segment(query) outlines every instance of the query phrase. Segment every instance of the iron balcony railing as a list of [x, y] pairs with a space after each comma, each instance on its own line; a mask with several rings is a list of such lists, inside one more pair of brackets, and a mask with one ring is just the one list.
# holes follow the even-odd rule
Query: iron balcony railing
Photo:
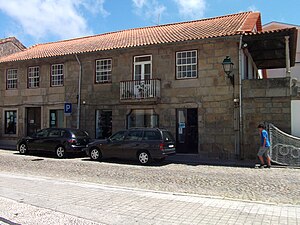
[[141, 80], [121, 81], [120, 84], [120, 99], [123, 100], [131, 100], [152, 99], [156, 99], [160, 98], [160, 80], [158, 79], [149, 79], [145, 80]]

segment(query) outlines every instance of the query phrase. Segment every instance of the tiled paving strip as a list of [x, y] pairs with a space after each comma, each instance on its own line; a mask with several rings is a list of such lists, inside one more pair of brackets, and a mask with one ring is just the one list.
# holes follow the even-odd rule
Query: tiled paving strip
[[255, 202], [251, 202], [209, 197], [162, 192], [156, 192], [144, 190], [119, 187], [90, 183], [69, 181], [50, 178], [46, 178], [2, 173], [0, 176], [0, 196], [39, 207], [83, 218], [100, 223], [109, 224], [204, 224], [275, 224], [297, 224], [300, 219], [300, 206], [267, 204]]

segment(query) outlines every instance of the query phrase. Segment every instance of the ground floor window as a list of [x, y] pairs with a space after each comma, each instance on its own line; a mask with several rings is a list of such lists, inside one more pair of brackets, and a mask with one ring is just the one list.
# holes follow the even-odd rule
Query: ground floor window
[[110, 137], [112, 134], [112, 111], [110, 110], [96, 110], [96, 136], [95, 134], [96, 139], [102, 139]]
[[50, 110], [50, 127], [53, 128], [60, 128], [64, 127], [64, 110], [60, 109], [56, 110]]
[[127, 126], [128, 128], [137, 127], [159, 127], [159, 117], [155, 112], [153, 109], [134, 109], [133, 111], [132, 109], [129, 115], [127, 115]]
[[9, 111], [5, 111], [5, 126], [4, 124], [5, 130], [5, 134], [16, 134], [17, 120], [17, 111], [15, 110], [11, 110]]

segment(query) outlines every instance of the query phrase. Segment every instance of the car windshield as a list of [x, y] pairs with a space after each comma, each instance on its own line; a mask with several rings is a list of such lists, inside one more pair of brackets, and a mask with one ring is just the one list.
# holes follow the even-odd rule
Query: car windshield
[[172, 134], [168, 131], [162, 131], [163, 135], [163, 138], [165, 142], [174, 142], [174, 139]]

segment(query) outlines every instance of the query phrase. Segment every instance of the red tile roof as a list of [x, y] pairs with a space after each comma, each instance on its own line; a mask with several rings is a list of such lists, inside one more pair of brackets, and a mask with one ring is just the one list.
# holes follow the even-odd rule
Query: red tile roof
[[120, 31], [85, 37], [61, 41], [51, 43], [39, 44], [31, 47], [26, 50], [6, 57], [0, 58], [0, 62], [8, 62], [26, 60], [83, 53], [109, 50], [142, 46], [168, 43], [202, 39], [235, 35], [252, 32], [255, 25], [261, 32], [261, 26], [260, 13], [256, 12], [243, 12], [241, 13], [194, 21], [140, 28]]
[[296, 25], [289, 24], [277, 22], [270, 22], [270, 23], [263, 25], [263, 31], [269, 31], [282, 29], [295, 27], [299, 29], [300, 27]]

